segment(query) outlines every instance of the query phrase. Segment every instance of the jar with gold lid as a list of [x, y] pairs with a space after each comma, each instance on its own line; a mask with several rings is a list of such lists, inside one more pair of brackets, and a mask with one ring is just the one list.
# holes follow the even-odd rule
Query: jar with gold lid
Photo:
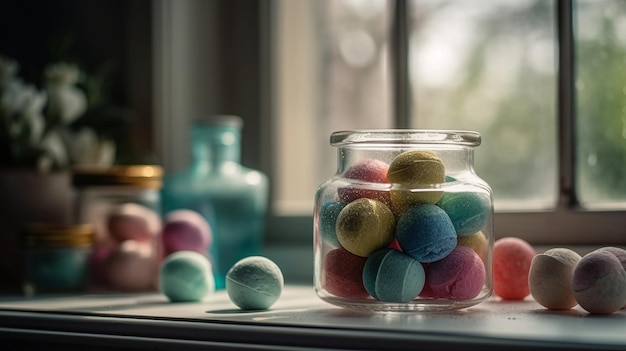
[[[76, 191], [75, 208], [75, 220], [80, 223], [90, 223], [94, 228], [94, 254], [91, 262], [94, 286], [127, 291], [138, 291], [153, 290], [155, 286], [154, 282], [160, 257], [160, 212], [161, 208], [160, 195], [163, 172], [161, 166], [151, 165], [116, 165], [108, 168], [78, 168], [73, 171], [72, 183]], [[125, 273], [132, 271], [141, 273], [135, 277]]]
[[71, 293], [84, 291], [88, 288], [89, 276], [88, 265], [93, 243], [93, 227], [88, 224], [71, 225], [49, 224], [38, 223], [28, 225], [24, 231], [22, 237], [24, 262], [23, 285], [23, 294], [30, 295], [48, 293]]

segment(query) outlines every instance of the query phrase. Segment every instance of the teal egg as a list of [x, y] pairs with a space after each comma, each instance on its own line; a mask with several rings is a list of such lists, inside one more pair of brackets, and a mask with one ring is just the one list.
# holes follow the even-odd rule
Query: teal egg
[[226, 289], [229, 297], [232, 302], [243, 310], [264, 310], [269, 308], [277, 301], [281, 294], [284, 285], [284, 281], [282, 273], [279, 267], [272, 261], [266, 257], [258, 256], [251, 256], [240, 260], [231, 267], [226, 276]]
[[363, 283], [368, 293], [377, 299], [384, 302], [402, 303], [406, 303], [416, 298], [424, 287], [426, 277], [424, 268], [420, 262], [397, 250], [385, 248], [377, 251], [368, 257], [363, 270]]
[[451, 193], [445, 193], [437, 204], [441, 208], [447, 213], [450, 218], [458, 236], [464, 236], [473, 234], [483, 229], [490, 219], [491, 209], [491, 202], [489, 197], [484, 194], [473, 192], [455, 192]]
[[336, 247], [340, 246], [336, 233], [336, 225], [339, 214], [343, 208], [344, 204], [340, 202], [336, 201], [330, 201], [325, 203], [320, 207], [319, 216], [319, 229], [321, 233], [322, 238], [324, 242]]
[[208, 259], [201, 254], [193, 251], [178, 251], [171, 254], [165, 259], [161, 265], [159, 273], [159, 279], [160, 291], [172, 302], [199, 302], [215, 290], [215, 283], [211, 265]]

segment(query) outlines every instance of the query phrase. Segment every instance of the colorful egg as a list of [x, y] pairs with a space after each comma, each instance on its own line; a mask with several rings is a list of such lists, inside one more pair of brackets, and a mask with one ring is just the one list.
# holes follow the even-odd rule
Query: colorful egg
[[580, 255], [572, 250], [565, 248], [554, 248], [548, 250], [541, 254], [537, 254], [532, 260], [529, 272], [529, 285], [530, 293], [537, 302], [548, 309], [557, 310], [563, 310], [570, 309], [577, 304], [572, 287], [574, 269], [581, 259]]
[[360, 198], [367, 198], [374, 199], [389, 204], [389, 192], [385, 190], [377, 190], [364, 188], [370, 183], [388, 183], [387, 178], [388, 164], [382, 161], [374, 159], [366, 159], [357, 162], [348, 168], [343, 174], [344, 178], [360, 181], [355, 183], [353, 187], [344, 187], [338, 189], [338, 195], [340, 200], [345, 204]]
[[426, 263], [437, 261], [448, 255], [457, 246], [457, 236], [453, 225], [449, 217], [442, 209], [435, 205], [429, 204], [424, 204], [420, 205], [416, 205], [407, 210], [399, 219], [396, 228], [396, 237], [403, 252], [421, 262]]
[[329, 252], [324, 256], [323, 265], [323, 275], [324, 287], [328, 292], [337, 296], [349, 298], [366, 298], [370, 295], [366, 290], [363, 284], [363, 269], [367, 258], [354, 255], [342, 248], [338, 248]]
[[211, 264], [206, 256], [194, 251], [177, 251], [168, 256], [161, 265], [159, 272], [159, 290], [172, 302], [197, 302], [201, 301], [215, 290], [215, 282]]
[[389, 166], [387, 177], [388, 181], [393, 184], [390, 194], [393, 212], [398, 215], [412, 205], [420, 203], [436, 204], [444, 193], [440, 191], [432, 190], [434, 185], [444, 183], [445, 179], [445, 168], [441, 159], [433, 152], [422, 150], [411, 150], [403, 153], [395, 157]]
[[369, 256], [373, 252], [388, 245], [394, 240], [395, 219], [390, 209], [383, 203], [379, 201], [371, 199], [363, 198], [354, 201], [345, 206], [340, 212], [337, 220], [336, 231], [339, 243], [348, 251], [358, 256], [365, 257]]
[[363, 271], [363, 282], [366, 289], [371, 295], [380, 301], [387, 302], [402, 303], [406, 303], [417, 297], [423, 288], [426, 277], [422, 264], [416, 260], [394, 249], [385, 248], [375, 252], [367, 259]]
[[505, 237], [497, 240], [494, 244], [493, 253], [493, 270], [494, 294], [505, 300], [522, 300], [530, 294], [528, 279], [531, 262], [536, 253], [532, 246], [524, 240], [514, 237]]
[[258, 256], [251, 256], [240, 260], [233, 265], [227, 273], [226, 278], [226, 287], [227, 293], [231, 301], [240, 308], [244, 310], [264, 310], [269, 308], [277, 301], [281, 294], [284, 284], [284, 279], [280, 268], [272, 261], [266, 257]]

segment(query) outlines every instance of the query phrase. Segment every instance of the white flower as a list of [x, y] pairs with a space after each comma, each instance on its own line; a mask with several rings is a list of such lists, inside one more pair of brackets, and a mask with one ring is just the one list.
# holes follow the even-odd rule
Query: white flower
[[6, 57], [0, 55], [0, 86], [14, 79], [17, 73], [19, 67], [18, 63]]
[[84, 128], [77, 132], [72, 139], [70, 150], [74, 164], [83, 166], [90, 165], [88, 166], [107, 167], [113, 164], [115, 153], [115, 143], [109, 140], [100, 140], [94, 130], [88, 128]]
[[50, 170], [55, 166], [60, 167], [64, 167], [68, 165], [68, 156], [66, 147], [60, 134], [55, 131], [52, 131], [46, 134], [40, 145], [44, 152], [44, 154], [39, 158], [37, 166], [38, 170], [42, 172], [46, 172]]
[[8, 124], [10, 133], [12, 137], [16, 137], [22, 132], [23, 128], [30, 128], [29, 142], [36, 143], [41, 137], [45, 127], [43, 111], [46, 101], [46, 96], [45, 92], [38, 92], [34, 86], [25, 84], [20, 79], [15, 79], [5, 85], [0, 100], [0, 111], [6, 120], [3, 122]]
[[80, 76], [80, 72], [77, 66], [63, 63], [59, 63], [46, 68], [46, 88], [48, 95], [48, 111], [53, 115], [59, 117], [64, 124], [69, 124], [78, 118], [86, 111], [87, 105], [87, 100], [83, 91], [75, 86]]
[[79, 68], [75, 65], [62, 62], [56, 64], [48, 65], [45, 70], [46, 81], [48, 84], [69, 85], [75, 85], [79, 80], [81, 73]]

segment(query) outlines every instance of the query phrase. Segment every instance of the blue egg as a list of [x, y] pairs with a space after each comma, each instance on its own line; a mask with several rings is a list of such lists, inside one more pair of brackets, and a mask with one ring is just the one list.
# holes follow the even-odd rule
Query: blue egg
[[281, 294], [284, 283], [284, 279], [280, 268], [272, 261], [266, 257], [258, 256], [251, 256], [240, 260], [231, 267], [226, 276], [226, 289], [229, 297], [232, 302], [243, 310], [264, 310], [269, 308], [277, 301]]
[[377, 251], [368, 257], [363, 270], [363, 283], [368, 293], [378, 300], [385, 302], [402, 303], [406, 303], [417, 297], [423, 288], [425, 283], [425, 272], [421, 263], [405, 254], [399, 251], [392, 249], [386, 248]]
[[481, 230], [486, 225], [489, 220], [491, 212], [491, 202], [488, 196], [479, 193], [469, 192], [461, 192], [459, 193], [445, 193], [437, 204], [441, 208], [447, 213], [451, 220], [458, 236], [465, 236], [473, 234]]
[[165, 259], [161, 265], [159, 273], [159, 279], [160, 291], [173, 302], [197, 302], [202, 300], [215, 290], [215, 282], [210, 262], [206, 257], [199, 253], [192, 251], [178, 251], [171, 254]]
[[332, 245], [337, 247], [341, 245], [340, 244], [337, 238], [336, 231], [336, 224], [339, 214], [344, 206], [341, 202], [335, 201], [330, 201], [323, 204], [320, 209], [319, 216], [319, 229], [321, 233], [322, 238], [324, 242]]
[[438, 206], [430, 204], [420, 204], [412, 207], [402, 214], [397, 223], [396, 230], [396, 237], [398, 242], [404, 253], [421, 262], [427, 263], [436, 261], [442, 259], [453, 251], [457, 244], [457, 235], [453, 224], [447, 213]]

